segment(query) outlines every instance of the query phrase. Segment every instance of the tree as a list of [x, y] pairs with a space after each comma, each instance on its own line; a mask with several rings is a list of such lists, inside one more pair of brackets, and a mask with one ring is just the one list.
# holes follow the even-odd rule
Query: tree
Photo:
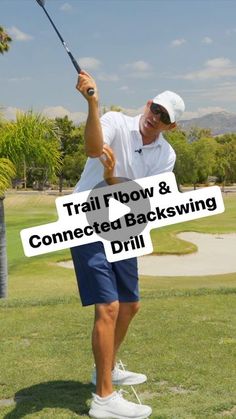
[[87, 159], [87, 157], [84, 150], [84, 146], [79, 144], [78, 151], [72, 155], [66, 155], [64, 161], [64, 171], [65, 177], [69, 183], [69, 186], [74, 186], [78, 181], [84, 168], [85, 163]]
[[19, 170], [23, 162], [25, 168], [35, 166], [45, 167], [52, 174], [59, 169], [60, 163], [60, 159], [59, 142], [53, 122], [44, 117], [39, 114], [34, 114], [30, 112], [25, 114], [18, 114], [16, 122], [7, 122], [0, 128], [0, 163], [1, 161], [0, 184], [1, 198], [0, 202], [1, 206], [0, 217], [1, 248], [0, 291], [0, 298], [6, 297], [7, 283], [7, 262], [6, 253], [5, 230], [3, 201], [4, 197], [4, 192], [9, 185], [11, 179], [14, 175], [14, 169]]
[[60, 167], [60, 158], [59, 141], [57, 131], [54, 122], [45, 117], [40, 114], [35, 114], [31, 111], [24, 113], [18, 113], [16, 117], [16, 122], [12, 121], [5, 123], [0, 144], [0, 157], [2, 156], [10, 159], [16, 165], [17, 176], [23, 178], [26, 185], [27, 182], [27, 170], [40, 167], [47, 171], [49, 176], [54, 174]]
[[176, 175], [176, 180], [178, 185], [188, 183], [192, 183], [192, 170], [193, 158], [192, 151], [190, 145], [187, 140], [185, 132], [180, 130], [176, 129], [175, 130], [166, 132], [164, 135], [165, 137], [175, 150], [176, 154], [176, 161], [174, 169], [175, 177]]
[[4, 193], [6, 189], [10, 186], [11, 180], [15, 175], [15, 170], [14, 166], [10, 160], [2, 158], [0, 158], [0, 298], [3, 298], [7, 296], [7, 266], [6, 243], [6, 231], [5, 227], [4, 206], [4, 199], [5, 197]]
[[215, 166], [215, 160], [217, 144], [213, 137], [208, 138], [203, 136], [203, 133], [209, 131], [196, 128], [194, 131], [197, 136], [198, 133], [199, 138], [194, 141], [190, 142], [189, 141], [188, 133], [182, 131], [177, 129], [165, 133], [165, 136], [176, 152], [176, 162], [174, 170], [178, 184], [191, 183], [193, 184], [195, 189], [197, 183], [204, 182], [207, 180], [208, 176], [212, 174]]
[[[15, 170], [14, 166], [10, 160], [2, 158], [0, 158], [0, 297], [6, 297], [7, 293], [7, 275], [6, 237], [5, 227], [4, 206], [3, 199], [4, 201], [4, 192], [8, 187], [11, 181], [11, 179], [15, 174]], [[7, 34], [2, 26], [0, 26], [0, 54], [6, 53], [9, 49], [9, 44], [12, 40], [8, 34]], [[2, 126], [2, 121], [0, 121], [0, 126]]]
[[192, 126], [189, 130], [186, 131], [187, 139], [190, 143], [194, 142], [204, 137], [212, 137], [211, 130], [207, 128], [200, 128], [196, 126]]
[[64, 180], [67, 180], [71, 186], [77, 182], [80, 175], [83, 169], [86, 159], [87, 159], [84, 148], [84, 124], [82, 124], [78, 127], [74, 126], [72, 121], [69, 120], [67, 115], [63, 118], [56, 118], [55, 122], [58, 129], [58, 133], [60, 138], [60, 147], [62, 155], [62, 164], [58, 175], [59, 179], [59, 192], [62, 192], [63, 184]]
[[0, 26], [0, 54], [3, 54], [9, 50], [9, 45], [12, 40], [11, 38], [6, 32], [2, 26]]
[[214, 173], [218, 178], [219, 181], [223, 183], [223, 188], [226, 182], [236, 182], [236, 134], [226, 134], [215, 138], [217, 142], [216, 157], [216, 162], [215, 166]]
[[59, 182], [59, 191], [61, 194], [63, 187], [63, 182], [66, 177], [65, 170], [65, 159], [67, 155], [76, 152], [77, 145], [76, 144], [76, 139], [73, 135], [75, 128], [72, 121], [70, 120], [69, 119], [67, 115], [65, 117], [61, 118], [56, 118], [55, 121], [56, 126], [58, 129], [58, 134], [60, 139], [61, 161], [61, 165], [60, 170], [58, 174]]
[[192, 171], [193, 175], [192, 180], [195, 189], [197, 183], [202, 183], [207, 181], [208, 176], [213, 174], [213, 169], [215, 165], [215, 160], [216, 150], [217, 144], [214, 138], [206, 138], [202, 137], [197, 141], [191, 143], [191, 147], [193, 155], [192, 166]]

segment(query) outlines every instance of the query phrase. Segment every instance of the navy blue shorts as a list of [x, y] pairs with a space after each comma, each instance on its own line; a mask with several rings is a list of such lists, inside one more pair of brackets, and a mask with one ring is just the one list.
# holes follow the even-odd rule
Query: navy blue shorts
[[98, 242], [70, 248], [75, 270], [78, 286], [83, 307], [84, 306], [102, 303], [109, 303], [117, 300], [121, 302], [136, 302], [139, 300], [138, 277], [137, 258], [133, 258], [111, 263], [107, 261], [102, 242]]

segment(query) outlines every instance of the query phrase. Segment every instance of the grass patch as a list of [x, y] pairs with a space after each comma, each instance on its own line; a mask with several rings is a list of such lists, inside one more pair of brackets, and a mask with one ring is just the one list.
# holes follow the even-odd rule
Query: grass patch
[[[235, 348], [236, 344], [235, 325], [236, 288], [217, 288], [217, 282], [213, 288], [206, 287], [187, 289], [178, 289], [175, 280], [170, 288], [161, 289], [157, 279], [150, 285], [150, 278], [141, 278], [142, 298], [142, 310], [132, 325], [125, 344], [120, 354], [121, 358], [133, 369], [143, 371], [148, 375], [148, 382], [138, 387], [138, 393], [144, 403], [149, 403], [153, 408], [153, 418], [212, 418], [220, 412], [232, 408], [236, 391], [235, 374]], [[60, 418], [87, 417], [88, 407], [93, 387], [89, 382], [93, 361], [90, 348], [90, 336], [93, 319], [93, 308], [82, 309], [73, 293], [70, 298], [60, 299], [53, 298], [23, 301], [15, 299], [0, 305], [1, 331], [1, 380], [0, 389], [1, 399], [9, 400], [16, 398], [17, 404], [10, 406], [0, 407], [0, 418], [10, 418], [28, 417], [45, 419], [56, 417]], [[130, 400], [134, 400], [131, 391], [129, 395]]]
[[[21, 228], [57, 220], [54, 204], [55, 197], [43, 195], [18, 195], [7, 196], [6, 203], [9, 267], [9, 299], [0, 301], [0, 328], [1, 332], [0, 349], [1, 356], [0, 377], [0, 418], [7, 419], [25, 418], [58, 419], [86, 418], [93, 388], [90, 382], [90, 373], [93, 363], [90, 341], [93, 318], [93, 307], [85, 309], [80, 306], [73, 270], [57, 267], [56, 261], [71, 258], [68, 250], [32, 258], [24, 258], [19, 236]], [[130, 368], [148, 374], [148, 382], [136, 388], [142, 401], [153, 406], [153, 419], [197, 419], [235, 417], [236, 395], [236, 336], [235, 332], [236, 316], [236, 274], [200, 277], [140, 277], [142, 309], [130, 328], [128, 336], [120, 354], [121, 358]], [[226, 212], [220, 215], [160, 229], [153, 232], [159, 248], [170, 253], [178, 247], [179, 253], [191, 250], [188, 243], [175, 238], [176, 231], [196, 231], [222, 233], [235, 231], [236, 200], [228, 195], [225, 200]], [[130, 391], [128, 398], [135, 401]]]
[[[55, 196], [40, 194], [33, 195], [29, 194], [16, 194], [9, 194], [5, 201], [7, 228], [8, 251], [10, 268], [23, 262], [25, 265], [25, 260], [19, 234], [21, 229], [52, 222], [57, 220], [57, 214], [55, 206]], [[224, 196], [225, 209], [225, 213], [205, 218], [172, 225], [153, 230], [151, 231], [151, 235], [155, 254], [185, 254], [197, 251], [197, 246], [192, 243], [179, 239], [176, 234], [185, 231], [193, 231], [205, 233], [230, 233], [236, 231], [236, 197], [234, 194]], [[65, 260], [71, 258], [68, 250], [49, 254], [43, 256], [43, 260], [47, 259], [56, 260]], [[32, 258], [28, 258], [28, 263], [31, 263]]]
[[221, 214], [203, 218], [159, 228], [151, 231], [151, 235], [155, 253], [160, 254], [185, 254], [195, 252], [198, 247], [191, 243], [180, 239], [175, 235], [181, 232], [190, 232], [192, 231], [201, 233], [210, 234], [232, 233], [236, 231], [236, 197], [234, 193], [233, 195], [224, 196], [225, 212]]

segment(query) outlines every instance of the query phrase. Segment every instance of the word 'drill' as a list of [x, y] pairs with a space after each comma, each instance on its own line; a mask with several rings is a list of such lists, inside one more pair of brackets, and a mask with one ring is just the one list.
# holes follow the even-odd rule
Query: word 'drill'
[[[87, 191], [57, 198], [56, 202], [59, 218], [57, 222], [22, 230], [21, 236], [26, 256], [32, 256], [102, 240], [108, 260], [113, 261], [143, 255], [153, 251], [150, 235], [150, 230], [168, 225], [213, 215], [218, 214], [225, 210], [220, 188], [216, 186], [204, 188], [194, 191], [180, 193], [177, 187], [174, 174], [169, 173], [143, 178], [134, 182], [130, 181]], [[109, 200], [112, 198], [125, 205], [130, 206], [130, 211], [114, 221], [109, 221], [108, 216]]]

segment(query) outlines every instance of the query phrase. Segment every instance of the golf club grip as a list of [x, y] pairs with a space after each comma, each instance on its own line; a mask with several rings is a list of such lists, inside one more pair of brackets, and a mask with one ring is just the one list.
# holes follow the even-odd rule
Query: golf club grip
[[90, 88], [87, 90], [87, 93], [89, 96], [93, 96], [95, 92], [96, 91], [92, 88]]

